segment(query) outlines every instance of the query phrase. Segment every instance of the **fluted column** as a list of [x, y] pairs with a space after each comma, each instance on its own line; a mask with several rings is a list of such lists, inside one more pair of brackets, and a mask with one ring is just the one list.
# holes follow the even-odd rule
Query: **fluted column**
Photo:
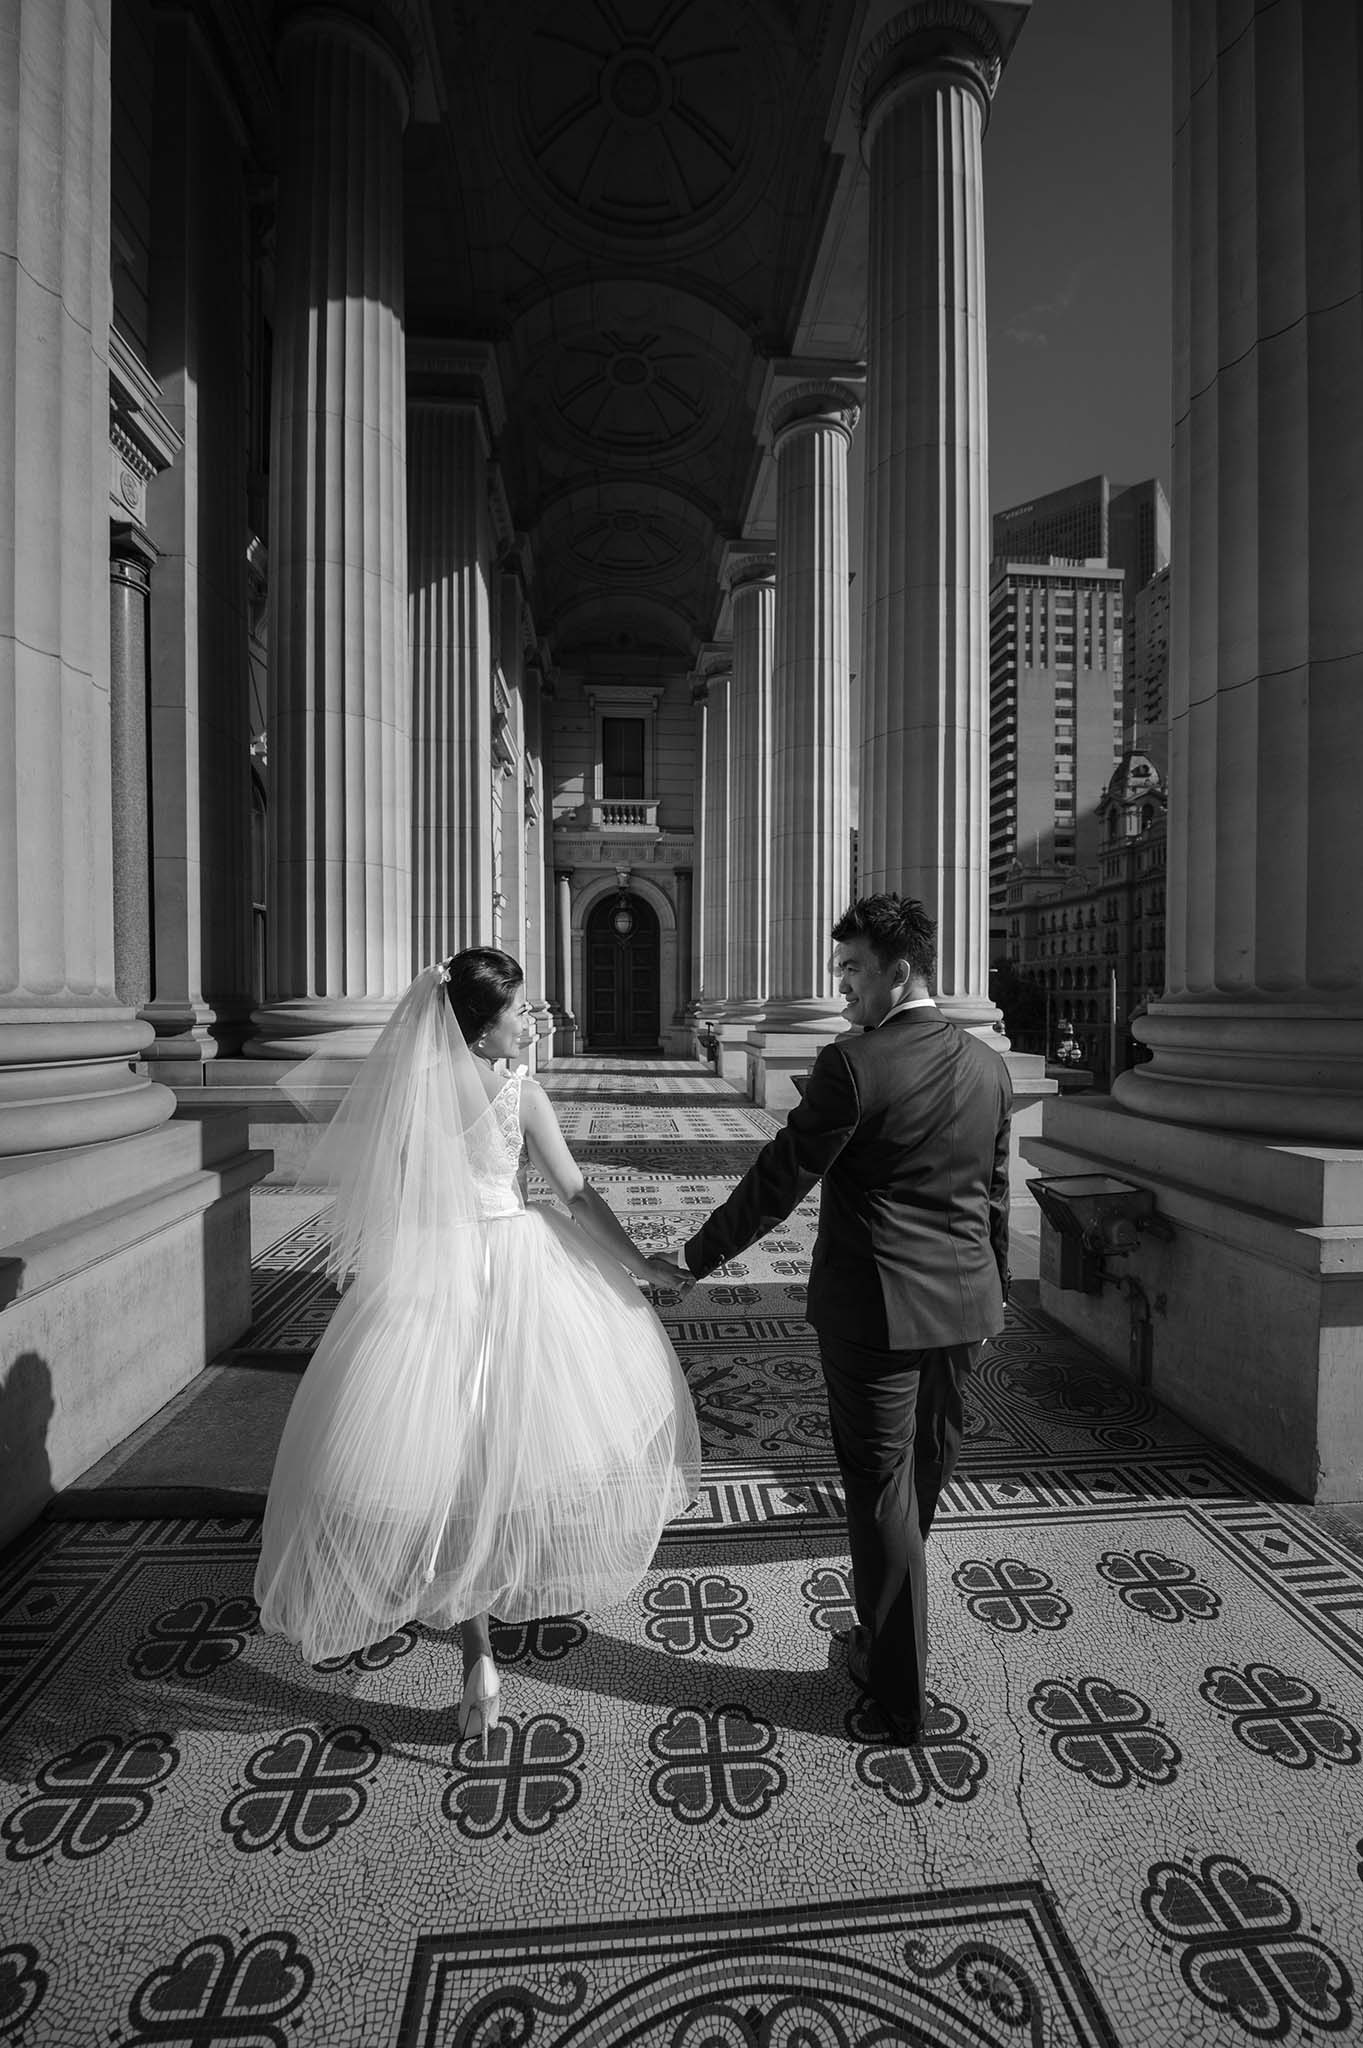
[[110, 54], [108, 0], [17, 0], [0, 42], [0, 330], [0, 872], [0, 1156], [129, 1136], [165, 1122], [175, 1107], [170, 1091], [144, 1081], [130, 1066], [153, 1035], [115, 991], [111, 797], [109, 327]]
[[139, 1010], [146, 1005], [152, 990], [150, 892], [151, 842], [149, 828], [147, 766], [148, 605], [150, 586], [150, 551], [129, 532], [116, 535], [110, 558], [110, 751], [112, 812], [112, 876], [116, 991], [120, 1000]]
[[771, 910], [772, 675], [775, 619], [775, 564], [771, 557], [741, 559], [731, 576], [734, 663], [729, 705], [732, 815], [729, 882], [730, 928], [730, 1018], [746, 1015], [756, 1020], [768, 995]]
[[726, 1002], [730, 992], [730, 852], [733, 817], [731, 797], [730, 676], [714, 674], [707, 678], [703, 694], [702, 888], [704, 903], [700, 981], [703, 1012], [707, 1015]]
[[179, 455], [148, 486], [147, 527], [157, 551], [151, 608], [149, 734], [152, 803], [154, 987], [144, 1013], [158, 1033], [148, 1055], [167, 1076], [190, 1078], [194, 1064], [237, 1051], [249, 1027], [253, 986], [249, 691], [242, 685], [251, 659], [246, 544], [250, 532], [247, 471], [246, 227], [248, 219], [242, 141], [191, 7], [156, 8], [148, 363], [158, 385], [158, 407], [183, 444]]
[[1175, 35], [1175, 414], [1170, 689], [1170, 787], [1166, 993], [1133, 1028], [1154, 1058], [1120, 1077], [1113, 1092], [1126, 1107], [1163, 1119], [1339, 1145], [1363, 1145], [1363, 814], [1356, 775], [1363, 756], [1363, 504], [1357, 472], [1363, 433], [1363, 29], [1350, 0], [1285, 0], [1221, 38], [1214, 9], [1198, 4], [1178, 13]]
[[854, 85], [869, 176], [866, 506], [859, 847], [862, 894], [894, 889], [921, 898], [938, 923], [938, 998], [946, 1013], [966, 1027], [989, 1031], [1000, 1015], [988, 996], [989, 668], [988, 589], [989, 539], [985, 269], [981, 140], [1001, 68], [1027, 7], [924, 4], [898, 15], [863, 53]]
[[678, 1026], [686, 1021], [693, 999], [694, 952], [693, 939], [693, 870], [680, 868], [675, 871], [676, 886], [678, 959], [677, 972], [677, 1003], [673, 1020]]
[[469, 403], [422, 400], [412, 402], [409, 414], [408, 461], [412, 665], [414, 690], [413, 873], [414, 958], [419, 965], [468, 946], [491, 944], [493, 931], [492, 700], [485, 430], [478, 411]]
[[804, 1027], [825, 1032], [842, 1007], [831, 995], [831, 926], [846, 905], [849, 882], [849, 665], [847, 452], [858, 416], [858, 400], [844, 385], [810, 382], [783, 393], [772, 407], [771, 426], [778, 473], [771, 737], [771, 928], [767, 1024], [783, 1031]]
[[381, 1023], [412, 971], [410, 762], [411, 684], [408, 663], [401, 137], [407, 111], [406, 75], [372, 8], [364, 22], [339, 9], [308, 7], [286, 17], [280, 40], [281, 104], [271, 481], [270, 928], [269, 994], [248, 1050], [259, 1055], [301, 1054]]
[[555, 868], [556, 999], [559, 1015], [558, 1031], [562, 1041], [555, 1049], [572, 1053], [575, 1041], [575, 1021], [573, 1009], [572, 937], [572, 895], [571, 886], [574, 870], [570, 868]]

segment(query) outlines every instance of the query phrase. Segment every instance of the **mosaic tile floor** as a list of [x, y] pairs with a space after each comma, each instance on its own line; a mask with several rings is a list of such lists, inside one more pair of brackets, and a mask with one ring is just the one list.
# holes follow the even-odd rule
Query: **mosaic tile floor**
[[[700, 1500], [667, 1531], [647, 1581], [624, 1607], [497, 1631], [505, 1717], [484, 1753], [456, 1741], [454, 1640], [415, 1627], [317, 1671], [254, 1628], [255, 1523], [247, 1517], [43, 1523], [0, 1562], [0, 2043], [107, 2048], [371, 2048], [608, 2048], [845, 2048], [1359, 2041], [1363, 1967], [1363, 1559], [1308, 1510], [1264, 1495], [1253, 1476], [1022, 1306], [974, 1382], [967, 1454], [930, 1544], [933, 1712], [919, 1748], [892, 1749], [847, 1680], [838, 1635], [850, 1618], [844, 1531], [801, 1286], [814, 1219], [811, 1205], [669, 1315], [702, 1421], [708, 1463]], [[592, 1175], [643, 1242], [674, 1242], [742, 1167], [769, 1124], [697, 1068], [592, 1062], [555, 1067], [550, 1079], [566, 1118], [614, 1114], [644, 1095], [687, 1134], [672, 1146], [615, 1124]], [[253, 1349], [302, 1360], [326, 1319], [317, 1220], [290, 1221], [259, 1262]]]

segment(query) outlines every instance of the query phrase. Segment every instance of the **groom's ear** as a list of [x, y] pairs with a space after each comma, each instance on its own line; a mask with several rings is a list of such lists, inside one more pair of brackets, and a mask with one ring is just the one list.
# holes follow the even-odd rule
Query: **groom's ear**
[[894, 963], [893, 976], [893, 985], [897, 988], [906, 987], [911, 983], [913, 976], [913, 970], [911, 964], [907, 959], [901, 958]]

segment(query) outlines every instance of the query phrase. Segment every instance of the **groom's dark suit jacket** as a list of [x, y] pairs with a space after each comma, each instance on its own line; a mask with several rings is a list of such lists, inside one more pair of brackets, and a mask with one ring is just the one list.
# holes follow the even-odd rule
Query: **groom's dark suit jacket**
[[1010, 1080], [1002, 1057], [928, 1006], [902, 1012], [874, 1030], [844, 1033], [818, 1053], [803, 1097], [732, 1193], [685, 1246], [686, 1263], [698, 1278], [726, 1262], [785, 1218], [816, 1182], [822, 1180], [819, 1224], [809, 1278], [808, 1317], [816, 1330], [858, 1345], [896, 1351], [982, 1341], [1001, 1329], [1007, 1283]]

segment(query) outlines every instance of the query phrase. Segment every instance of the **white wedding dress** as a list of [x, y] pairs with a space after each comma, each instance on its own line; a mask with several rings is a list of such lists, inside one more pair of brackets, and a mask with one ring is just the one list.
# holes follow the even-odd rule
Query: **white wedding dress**
[[347, 1292], [307, 1369], [284, 1428], [265, 1513], [256, 1591], [263, 1627], [293, 1639], [312, 1663], [374, 1643], [415, 1618], [443, 1628], [481, 1612], [509, 1621], [612, 1605], [630, 1595], [647, 1570], [664, 1524], [691, 1501], [699, 1473], [700, 1447], [694, 1408], [672, 1346], [634, 1281], [578, 1227], [548, 1206], [525, 1206], [518, 1187], [521, 1073], [516, 1072], [464, 1134], [481, 1214], [482, 1286], [454, 1285], [453, 1239], [432, 1231], [416, 1280]]

